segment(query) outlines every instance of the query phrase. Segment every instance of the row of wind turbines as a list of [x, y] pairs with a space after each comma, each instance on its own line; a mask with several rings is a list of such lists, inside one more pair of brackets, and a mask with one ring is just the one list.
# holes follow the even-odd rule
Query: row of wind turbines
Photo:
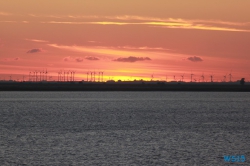
[[[48, 69], [44, 70], [38, 71], [40, 70], [30, 71], [29, 74], [29, 81], [37, 82], [42, 81], [47, 81], [48, 75], [48, 71], [46, 70]], [[61, 71], [57, 72], [58, 76], [57, 77], [58, 82], [68, 82], [75, 81], [75, 75], [76, 71], [71, 71], [59, 70]], [[96, 72], [88, 71], [87, 74], [87, 81], [90, 82], [94, 82], [98, 81], [99, 82], [103, 82], [103, 76], [104, 72]], [[11, 77], [10, 75], [10, 79], [11, 81]]]
[[[77, 72], [73, 71], [59, 71], [58, 74], [58, 80], [59, 82], [64, 81], [64, 82], [67, 81], [75, 81], [75, 73]], [[96, 72], [88, 71], [87, 74], [87, 82], [94, 82], [98, 81], [99, 82], [103, 82], [103, 73], [105, 72]], [[97, 80], [96, 78], [97, 75]]]
[[[29, 74], [29, 81], [36, 81], [34, 82], [41, 81], [47, 81], [48, 73], [47, 68], [46, 70], [42, 70], [38, 71], [40, 70], [30, 71]], [[11, 76], [10, 79], [11, 81]]]
[[67, 81], [67, 82], [70, 81], [75, 81], [75, 73], [77, 72], [73, 71], [59, 71], [58, 74], [58, 80], [59, 82], [64, 81], [64, 82]]
[[[233, 77], [231, 73], [224, 75], [223, 78], [222, 82], [227, 82], [227, 76], [229, 76], [229, 82], [232, 82], [232, 77]], [[197, 82], [197, 80], [192, 77], [196, 74], [191, 73], [190, 76], [190, 82]], [[200, 77], [202, 79], [199, 79], [199, 82], [205, 82], [205, 77], [203, 73], [202, 74]], [[212, 73], [210, 76], [209, 74], [210, 80], [210, 82], [214, 82], [213, 77], [214, 79], [214, 75]], [[184, 76], [186, 74], [182, 74], [181, 76], [181, 80], [179, 80], [183, 82], [184, 78]], [[174, 81], [176, 81], [176, 77], [174, 74], [173, 78], [174, 76]]]
[[[225, 82], [227, 82], [227, 77], [229, 77], [229, 82], [232, 82], [232, 77], [233, 77], [231, 73], [230, 71], [230, 73], [223, 76], [223, 80], [220, 81]], [[182, 74], [180, 78], [180, 80], [178, 80], [176, 79], [176, 75], [173, 76], [173, 81], [179, 81], [183, 82], [184, 80], [184, 75], [186, 74]], [[190, 76], [190, 82], [197, 82], [197, 80], [198, 79], [196, 79], [192, 77], [196, 74], [191, 73]], [[200, 78], [202, 78], [198, 80], [200, 82], [205, 82], [205, 77], [203, 73], [202, 74], [202, 75], [198, 77]], [[214, 76], [212, 73], [210, 76], [209, 74], [210, 82], [214, 82]], [[152, 74], [151, 76], [151, 80], [152, 82], [154, 78], [154, 74]], [[167, 75], [166, 77], [166, 82], [167, 80]]]
[[95, 72], [89, 71], [87, 73], [87, 82], [96, 82], [96, 76], [98, 73], [98, 78], [97, 76], [98, 82], [103, 82], [103, 73], [105, 72], [97, 72], [93, 71]]
[[[45, 70], [40, 70], [30, 71], [29, 74], [29, 81], [35, 82], [48, 81], [48, 77], [50, 80], [52, 77], [53, 76], [48, 76], [48, 72], [47, 69]], [[62, 71], [62, 70], [58, 72], [58, 81], [74, 81], [75, 79], [75, 71]]]

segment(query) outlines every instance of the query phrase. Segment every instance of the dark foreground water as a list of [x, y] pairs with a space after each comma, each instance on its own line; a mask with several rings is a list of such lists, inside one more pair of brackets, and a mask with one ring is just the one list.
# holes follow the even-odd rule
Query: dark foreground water
[[250, 165], [250, 93], [184, 92], [0, 92], [0, 165], [198, 165], [225, 165], [230, 164], [224, 161], [224, 155], [245, 155], [246, 160], [242, 165]]

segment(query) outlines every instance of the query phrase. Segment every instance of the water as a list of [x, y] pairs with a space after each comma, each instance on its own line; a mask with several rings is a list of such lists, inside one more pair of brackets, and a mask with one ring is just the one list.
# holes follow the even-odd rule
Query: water
[[0, 165], [225, 165], [223, 155], [246, 155], [246, 164], [250, 164], [250, 93], [208, 92], [0, 92]]

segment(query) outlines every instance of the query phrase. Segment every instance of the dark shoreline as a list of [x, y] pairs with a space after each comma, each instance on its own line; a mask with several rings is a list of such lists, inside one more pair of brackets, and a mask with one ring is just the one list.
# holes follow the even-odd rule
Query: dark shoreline
[[250, 84], [241, 85], [240, 83], [190, 83], [180, 82], [182, 83], [177, 82], [173, 83], [164, 82], [146, 83], [148, 82], [128, 83], [124, 83], [114, 82], [110, 83], [104, 82], [93, 82], [95, 83], [87, 82], [5, 82], [0, 84], [0, 91], [202, 91], [235, 92], [250, 92]]

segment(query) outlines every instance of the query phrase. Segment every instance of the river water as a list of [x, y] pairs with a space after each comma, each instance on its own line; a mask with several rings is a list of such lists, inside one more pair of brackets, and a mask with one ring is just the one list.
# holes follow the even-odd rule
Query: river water
[[125, 165], [224, 165], [229, 163], [224, 161], [223, 155], [246, 155], [246, 160], [243, 164], [250, 164], [250, 93], [210, 92], [0, 92], [0, 165]]

